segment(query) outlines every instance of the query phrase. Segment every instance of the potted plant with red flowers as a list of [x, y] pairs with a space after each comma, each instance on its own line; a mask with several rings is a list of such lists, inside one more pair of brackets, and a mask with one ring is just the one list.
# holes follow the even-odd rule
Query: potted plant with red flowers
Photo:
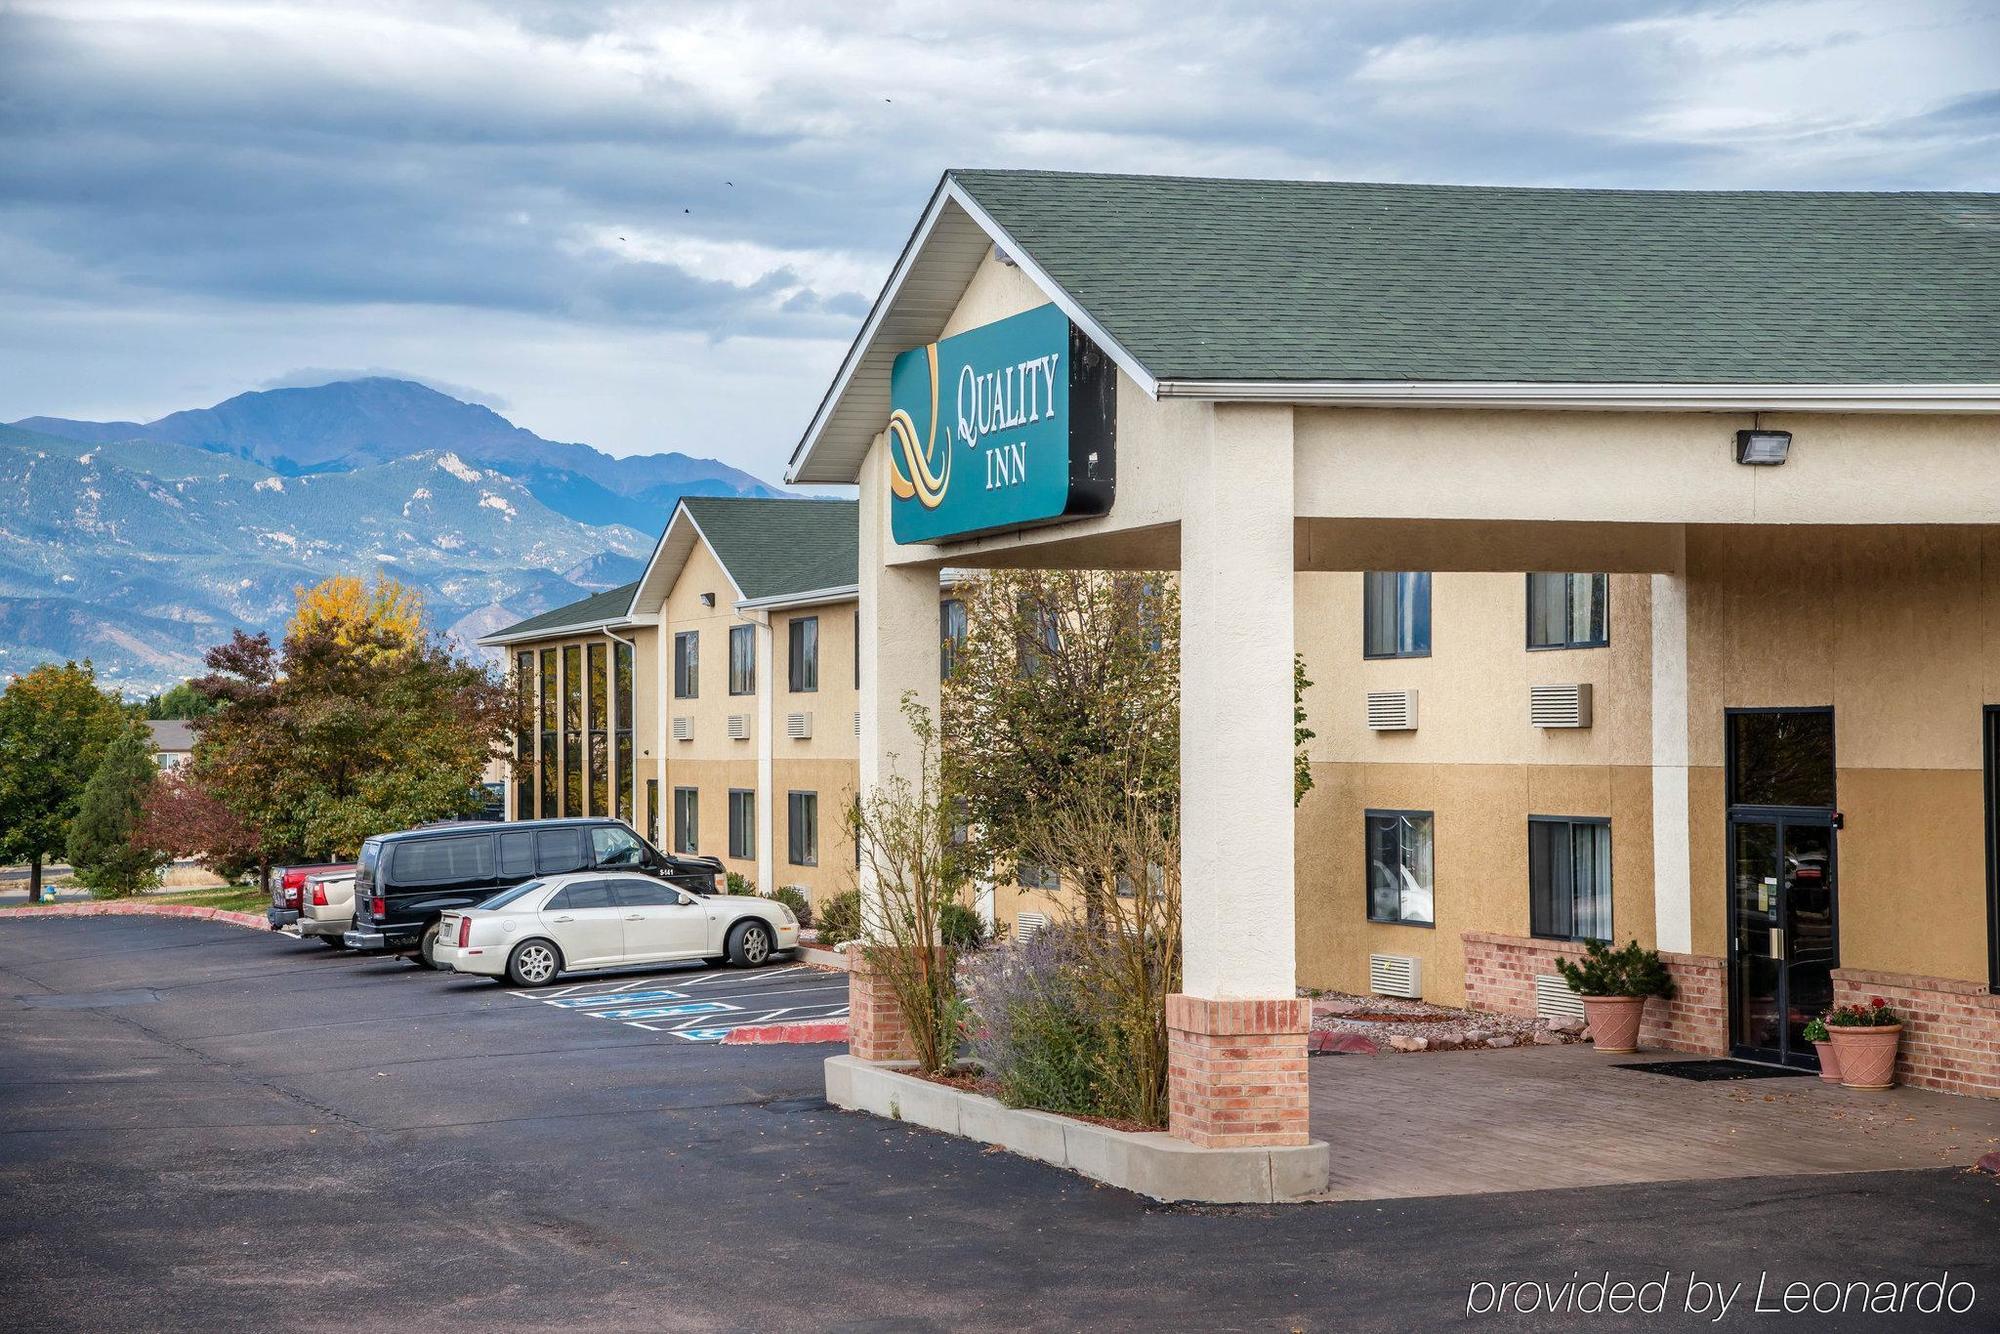
[[1840, 1069], [1842, 1086], [1853, 1089], [1881, 1090], [1893, 1087], [1903, 1025], [1884, 998], [1878, 996], [1835, 1008], [1824, 1017]]
[[1838, 1083], [1842, 1080], [1838, 1053], [1830, 1038], [1825, 1016], [1819, 1016], [1809, 1021], [1805, 1026], [1803, 1034], [1805, 1040], [1813, 1044], [1817, 1052], [1819, 1064], [1819, 1076], [1823, 1081]]
[[1634, 939], [1625, 947], [1616, 951], [1599, 942], [1589, 942], [1582, 962], [1556, 959], [1556, 967], [1570, 988], [1581, 997], [1591, 1040], [1600, 1052], [1619, 1055], [1635, 1052], [1646, 998], [1653, 996], [1671, 998], [1676, 989], [1657, 951], [1642, 949]]

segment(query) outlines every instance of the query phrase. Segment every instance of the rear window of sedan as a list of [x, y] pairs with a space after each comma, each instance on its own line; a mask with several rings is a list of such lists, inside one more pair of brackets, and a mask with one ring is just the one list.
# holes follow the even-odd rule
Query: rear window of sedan
[[530, 880], [502, 891], [480, 902], [477, 906], [486, 910], [498, 909], [513, 903], [528, 894], [541, 888], [544, 883], [539, 880]]

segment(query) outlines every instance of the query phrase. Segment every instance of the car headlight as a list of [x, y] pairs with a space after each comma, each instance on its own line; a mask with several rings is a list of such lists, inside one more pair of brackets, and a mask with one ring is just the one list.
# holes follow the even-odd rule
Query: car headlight
[[786, 904], [779, 902], [777, 906], [779, 907], [786, 924], [792, 926], [798, 925], [798, 921], [793, 911]]

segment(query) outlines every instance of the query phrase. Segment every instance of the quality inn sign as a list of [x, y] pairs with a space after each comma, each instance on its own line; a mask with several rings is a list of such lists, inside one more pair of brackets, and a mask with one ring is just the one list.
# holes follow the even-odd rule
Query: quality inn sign
[[927, 543], [1108, 512], [1115, 481], [1116, 372], [1114, 366], [1052, 303], [900, 354], [892, 367], [888, 437], [892, 530], [896, 543]]

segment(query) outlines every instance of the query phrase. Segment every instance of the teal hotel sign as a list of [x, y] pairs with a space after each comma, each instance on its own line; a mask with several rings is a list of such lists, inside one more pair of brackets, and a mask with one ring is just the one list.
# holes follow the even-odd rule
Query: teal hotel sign
[[1107, 513], [1113, 501], [1115, 477], [1116, 369], [1053, 303], [903, 352], [892, 365], [888, 439], [892, 534], [897, 544], [929, 543]]

